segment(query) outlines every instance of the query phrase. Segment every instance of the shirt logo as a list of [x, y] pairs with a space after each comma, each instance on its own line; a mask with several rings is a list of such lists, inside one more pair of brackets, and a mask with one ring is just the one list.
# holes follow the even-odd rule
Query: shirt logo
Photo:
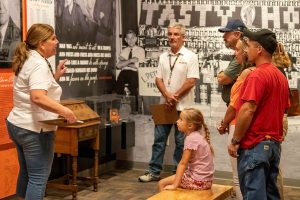
[[264, 150], [268, 151], [269, 149], [269, 145], [264, 145]]

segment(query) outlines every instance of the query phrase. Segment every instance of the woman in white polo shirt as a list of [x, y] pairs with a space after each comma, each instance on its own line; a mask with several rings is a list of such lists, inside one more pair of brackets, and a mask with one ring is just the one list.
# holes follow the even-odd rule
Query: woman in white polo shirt
[[70, 123], [76, 122], [76, 117], [70, 109], [58, 103], [62, 92], [61, 88], [56, 81], [66, 70], [64, 64], [66, 60], [59, 63], [54, 74], [51, 67], [47, 59], [55, 54], [58, 41], [52, 27], [46, 24], [33, 24], [27, 32], [26, 40], [17, 47], [13, 60], [12, 67], [15, 74], [13, 90], [14, 106], [7, 119], [7, 126], [10, 137], [16, 146], [20, 168], [18, 178], [16, 195], [21, 199], [32, 200], [39, 200], [43, 199], [46, 185], [51, 169], [54, 152], [54, 132], [57, 127], [40, 123], [39, 121], [43, 120], [56, 118], [60, 115], [65, 118]]

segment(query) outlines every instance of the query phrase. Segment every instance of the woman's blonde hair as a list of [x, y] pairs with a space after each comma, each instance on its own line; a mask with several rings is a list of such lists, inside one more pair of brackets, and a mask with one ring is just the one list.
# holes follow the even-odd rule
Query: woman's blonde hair
[[242, 54], [243, 63], [241, 64], [241, 68], [240, 72], [241, 74], [243, 70], [253, 66], [253, 64], [248, 61], [248, 59], [247, 52], [245, 50], [247, 46], [247, 44], [245, 40], [243, 38], [242, 36], [242, 38], [238, 40], [237, 45], [240, 44], [242, 50], [243, 56]]
[[277, 46], [277, 47], [274, 53], [273, 52], [272, 60], [275, 66], [279, 68], [287, 68], [291, 65], [291, 61], [288, 54], [284, 49], [284, 45], [282, 43], [278, 43]]
[[54, 30], [53, 27], [47, 24], [33, 24], [28, 31], [26, 37], [25, 41], [20, 43], [16, 49], [15, 52], [12, 63], [12, 69], [16, 76], [18, 76], [19, 72], [20, 72], [25, 61], [27, 60], [28, 56], [30, 50], [36, 50], [41, 41], [42, 42], [47, 40], [54, 34]]
[[205, 122], [204, 123], [204, 118], [202, 114], [198, 109], [192, 108], [186, 108], [181, 112], [183, 116], [187, 122], [193, 124], [195, 129], [194, 131], [197, 131], [202, 129], [202, 127], [204, 128], [205, 136], [206, 141], [207, 141], [210, 146], [210, 148], [213, 155], [214, 152], [213, 147], [212, 147], [210, 139], [210, 132]]

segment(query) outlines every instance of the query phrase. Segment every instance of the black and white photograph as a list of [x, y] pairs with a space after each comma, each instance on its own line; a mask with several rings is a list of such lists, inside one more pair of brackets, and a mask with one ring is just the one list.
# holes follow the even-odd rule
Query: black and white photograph
[[22, 29], [21, 24], [21, 1], [19, 0], [1, 0], [0, 3], [0, 66], [4, 66], [8, 67], [10, 64], [16, 47], [21, 40]]
[[106, 0], [55, 0], [55, 6], [56, 32], [62, 43], [74, 44], [78, 43], [82, 45], [89, 43], [93, 44], [96, 43], [100, 45], [105, 45], [109, 44], [112, 40], [113, 27], [114, 21], [113, 12], [114, 12], [113, 8], [114, 0], [104, 1]]
[[[56, 34], [60, 42], [58, 49], [59, 53], [55, 56], [57, 61], [68, 57], [67, 65], [69, 69], [65, 75], [60, 78], [62, 88], [68, 88], [67, 92], [64, 94], [64, 98], [75, 96], [78, 97], [83, 94], [86, 96], [94, 96], [92, 95], [107, 93], [103, 88], [103, 77], [106, 78], [109, 76], [104, 77], [103, 71], [110, 74], [110, 78], [112, 80], [114, 65], [110, 64], [115, 62], [115, 55], [112, 51], [116, 48], [115, 37], [115, 0], [57, 0], [55, 3], [54, 14], [55, 12], [55, 26]], [[113, 90], [109, 90], [110, 94]]]

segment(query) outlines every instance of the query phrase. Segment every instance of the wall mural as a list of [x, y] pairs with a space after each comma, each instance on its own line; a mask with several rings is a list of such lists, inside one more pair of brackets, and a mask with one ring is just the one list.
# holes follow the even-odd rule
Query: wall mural
[[141, 11], [139, 25], [139, 36], [138, 45], [144, 47], [146, 52], [146, 58], [144, 62], [140, 63], [139, 74], [140, 94], [147, 96], [156, 96], [160, 95], [155, 86], [154, 79], [159, 55], [168, 49], [167, 32], [167, 26], [173, 22], [180, 22], [186, 26], [186, 39], [185, 46], [193, 50], [198, 56], [200, 69], [200, 79], [195, 89], [196, 97], [195, 101], [198, 102], [202, 109], [207, 110], [211, 117], [222, 117], [225, 112], [225, 104], [221, 98], [221, 89], [218, 84], [216, 76], [221, 71], [226, 68], [233, 55], [233, 51], [225, 47], [221, 33], [217, 29], [225, 26], [230, 19], [241, 19], [249, 29], [253, 29], [268, 28], [275, 32], [278, 40], [284, 44], [286, 51], [291, 55], [292, 64], [289, 68], [285, 69], [289, 80], [290, 87], [299, 89], [300, 51], [300, 1], [262, 0], [258, 1], [232, 0], [184, 0], [143, 0], [141, 6]]
[[89, 1], [81, 0], [57, 0], [55, 3], [55, 11], [56, 33], [60, 42], [56, 59], [57, 61], [68, 57], [68, 69], [64, 76], [60, 77], [60, 84], [64, 90], [62, 98], [79, 97], [84, 97], [106, 93], [104, 88], [99, 82], [103, 77], [113, 79], [112, 66], [115, 59], [113, 52], [115, 52], [115, 0], [93, 0]]

